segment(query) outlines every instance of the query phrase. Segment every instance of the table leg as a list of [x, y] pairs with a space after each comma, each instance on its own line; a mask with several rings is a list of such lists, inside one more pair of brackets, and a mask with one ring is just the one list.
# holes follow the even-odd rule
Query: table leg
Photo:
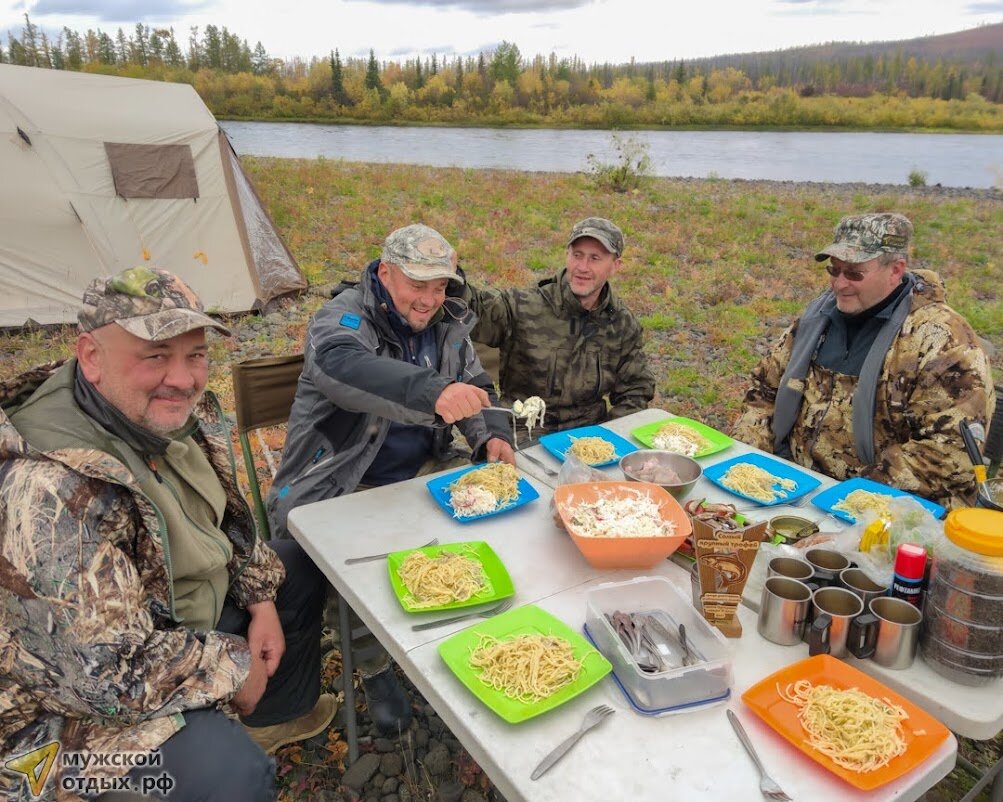
[[998, 760], [993, 766], [983, 772], [982, 770], [959, 755], [957, 760], [958, 765], [978, 778], [976, 783], [960, 802], [974, 802], [984, 788], [991, 785], [989, 795], [989, 802], [1003, 802], [1003, 759]]
[[354, 686], [354, 669], [352, 657], [352, 631], [349, 619], [349, 607], [344, 598], [339, 598], [338, 602], [339, 614], [339, 626], [343, 668], [342, 672], [345, 709], [346, 737], [349, 749], [349, 764], [354, 763], [359, 756]]

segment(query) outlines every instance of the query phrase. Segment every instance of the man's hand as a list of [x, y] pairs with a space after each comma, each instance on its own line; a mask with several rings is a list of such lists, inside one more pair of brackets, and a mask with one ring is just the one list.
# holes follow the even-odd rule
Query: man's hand
[[241, 716], [248, 716], [253, 712], [264, 693], [268, 678], [264, 661], [252, 651], [250, 671], [242, 686], [232, 698], [230, 704], [233, 709]]
[[436, 401], [435, 412], [446, 424], [451, 424], [479, 413], [485, 407], [490, 406], [490, 400], [486, 391], [473, 385], [461, 382], [455, 382], [446, 386]]
[[273, 676], [285, 651], [284, 635], [274, 602], [267, 601], [248, 605], [247, 610], [252, 617], [248, 627], [247, 638], [252, 657], [257, 657], [263, 661], [268, 677]]
[[487, 463], [504, 462], [515, 466], [515, 455], [512, 446], [506, 441], [500, 438], [491, 438], [485, 445], [486, 451], [485, 451]]

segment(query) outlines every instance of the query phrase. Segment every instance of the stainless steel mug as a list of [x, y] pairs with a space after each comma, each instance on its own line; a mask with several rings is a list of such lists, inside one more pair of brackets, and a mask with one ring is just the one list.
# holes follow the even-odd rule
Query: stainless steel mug
[[767, 568], [767, 578], [775, 576], [781, 576], [807, 583], [812, 579], [814, 572], [813, 566], [803, 559], [788, 557], [775, 557], [769, 561]]
[[851, 621], [863, 612], [863, 603], [860, 598], [845, 588], [835, 587], [821, 587], [812, 593], [812, 606], [814, 610], [814, 616], [809, 635], [809, 655], [828, 654], [834, 657], [841, 658], [848, 655], [847, 643]]
[[811, 589], [804, 583], [787, 577], [775, 576], [767, 579], [763, 589], [757, 626], [757, 631], [766, 639], [781, 645], [795, 645], [801, 642], [803, 629], [810, 608], [812, 593]]
[[905, 669], [911, 665], [915, 657], [923, 614], [916, 606], [901, 598], [882, 596], [869, 601], [869, 614], [859, 616], [851, 622], [848, 638], [850, 653], [859, 658], [870, 658], [881, 666], [892, 669]]
[[852, 567], [841, 570], [838, 576], [839, 585], [849, 590], [862, 599], [866, 610], [870, 600], [886, 595], [888, 588], [875, 582], [860, 568]]
[[851, 566], [850, 560], [843, 554], [834, 550], [816, 548], [807, 550], [805, 554], [805, 560], [811, 564], [814, 570], [814, 581], [821, 586], [834, 584], [840, 571]]

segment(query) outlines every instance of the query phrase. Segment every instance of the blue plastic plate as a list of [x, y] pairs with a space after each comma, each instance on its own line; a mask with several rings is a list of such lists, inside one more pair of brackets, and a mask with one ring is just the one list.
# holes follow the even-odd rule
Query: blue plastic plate
[[474, 465], [427, 481], [427, 487], [433, 498], [446, 513], [462, 524], [493, 516], [512, 510], [539, 498], [539, 494], [535, 488], [521, 476], [518, 482], [519, 495], [516, 500], [493, 511], [479, 515], [462, 517], [456, 516], [450, 502], [451, 494], [450, 485], [463, 475], [485, 465]]
[[572, 438], [597, 437], [607, 441], [613, 445], [616, 452], [613, 459], [592, 465], [592, 467], [602, 467], [617, 464], [622, 456], [640, 449], [621, 436], [601, 426], [585, 426], [544, 435], [539, 438], [539, 443], [561, 462], [565, 461], [565, 453], [572, 444]]
[[941, 518], [946, 512], [945, 508], [935, 503], [896, 488], [892, 487], [861, 477], [857, 477], [839, 483], [821, 492], [811, 500], [812, 504], [842, 520], [851, 523], [856, 523], [856, 518], [852, 515], [841, 510], [837, 510], [833, 508], [855, 490], [862, 490], [891, 497], [909, 496], [914, 499], [933, 514], [935, 518]]
[[[817, 488], [822, 483], [818, 479], [790, 464], [758, 453], [748, 453], [704, 468], [704, 476], [716, 485], [730, 493], [763, 506], [775, 506], [787, 504]], [[792, 490], [784, 490], [775, 483], [774, 490], [782, 494], [772, 502], [765, 502], [739, 492], [723, 484], [722, 478], [731, 467], [743, 463], [747, 463], [763, 469], [779, 479], [789, 479], [797, 484]]]

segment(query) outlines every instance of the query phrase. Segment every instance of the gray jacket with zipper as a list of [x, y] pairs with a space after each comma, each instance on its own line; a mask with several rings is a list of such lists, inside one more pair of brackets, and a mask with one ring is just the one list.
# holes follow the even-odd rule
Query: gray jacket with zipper
[[[403, 349], [388, 320], [389, 311], [379, 303], [370, 282], [369, 267], [358, 285], [339, 293], [315, 314], [307, 334], [304, 365], [290, 417], [282, 461], [267, 498], [268, 515], [273, 537], [289, 537], [286, 521], [290, 510], [304, 504], [353, 492], [379, 452], [393, 420], [405, 424], [441, 425], [433, 410], [438, 396], [447, 385], [459, 380], [485, 389], [496, 403], [492, 380], [483, 369], [468, 336], [477, 319], [463, 301], [449, 297], [431, 324], [438, 345], [439, 365], [425, 368], [404, 361]], [[471, 448], [473, 462], [484, 460], [486, 441], [496, 437], [512, 443], [510, 418], [502, 413], [485, 412], [456, 423]], [[443, 425], [436, 430], [431, 458], [446, 459], [453, 455], [451, 427]]]

